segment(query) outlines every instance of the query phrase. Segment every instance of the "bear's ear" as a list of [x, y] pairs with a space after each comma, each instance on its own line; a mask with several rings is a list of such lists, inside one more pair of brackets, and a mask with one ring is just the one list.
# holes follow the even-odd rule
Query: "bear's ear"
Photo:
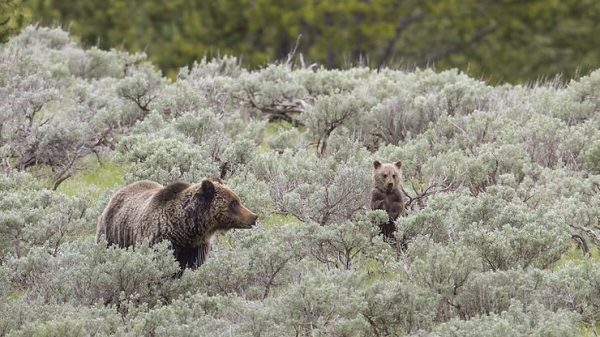
[[401, 161], [397, 161], [396, 163], [395, 161], [395, 165], [397, 168], [401, 168], [402, 164]]
[[215, 195], [215, 187], [212, 181], [208, 180], [204, 180], [201, 184], [200, 192], [205, 200], [212, 201]]
[[377, 160], [376, 159], [373, 163], [374, 169], [379, 169], [377, 168], [381, 167], [381, 162], [380, 162]]
[[202, 209], [207, 207], [211, 203], [214, 198], [216, 193], [214, 185], [212, 181], [208, 180], [203, 180], [200, 187], [194, 196], [195, 201], [194, 204], [195, 209]]

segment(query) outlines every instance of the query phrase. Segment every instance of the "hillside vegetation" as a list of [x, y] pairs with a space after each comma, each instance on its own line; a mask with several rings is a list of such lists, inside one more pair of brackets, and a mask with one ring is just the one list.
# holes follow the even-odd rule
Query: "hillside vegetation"
[[[600, 71], [565, 84], [558, 81], [521, 86], [492, 86], [456, 71], [369, 69], [328, 70], [283, 62], [252, 71], [240, 67], [236, 58], [202, 61], [180, 71], [175, 81], [165, 78], [140, 54], [82, 48], [60, 29], [29, 27], [0, 47], [0, 251], [0, 336], [573, 336], [597, 334], [600, 316], [600, 263], [596, 248], [600, 243]], [[219, 175], [260, 218], [259, 227], [217, 236], [207, 262], [196, 271], [185, 271], [180, 279], [173, 277], [178, 267], [167, 244], [122, 249], [94, 243], [96, 220], [112, 194], [123, 185], [144, 178], [166, 183], [177, 179], [193, 182]], [[402, 162], [409, 215], [398, 220], [399, 235], [408, 238], [405, 251], [382, 241], [375, 224], [388, 218], [384, 211], [368, 211], [373, 160]]]

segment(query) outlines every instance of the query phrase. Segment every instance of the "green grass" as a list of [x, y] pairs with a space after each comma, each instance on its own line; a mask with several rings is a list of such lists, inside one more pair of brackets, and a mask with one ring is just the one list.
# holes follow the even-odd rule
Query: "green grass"
[[264, 152], [269, 152], [273, 150], [281, 150], [276, 148], [272, 148], [269, 143], [275, 138], [284, 132], [293, 129], [297, 130], [300, 133], [304, 133], [307, 131], [305, 126], [294, 126], [290, 123], [286, 121], [277, 121], [275, 122], [269, 122], [263, 130], [262, 135], [262, 140], [261, 145], [259, 151]]
[[273, 213], [261, 220], [260, 222], [266, 226], [272, 226], [284, 224], [300, 224], [303, 222], [295, 216], [290, 214], [280, 213]]
[[289, 122], [285, 121], [279, 121], [275, 122], [271, 122], [266, 125], [263, 132], [263, 141], [267, 142], [269, 140], [276, 136], [282, 132], [288, 130], [292, 128], [292, 126]]
[[279, 121], [275, 122], [269, 122], [263, 130], [262, 135], [262, 140], [258, 150], [261, 153], [268, 153], [272, 151], [272, 148], [268, 145], [269, 141], [278, 135], [283, 131], [288, 130], [292, 128], [291, 124], [285, 121]]
[[124, 166], [113, 162], [105, 162], [101, 165], [96, 161], [87, 160], [84, 164], [85, 169], [78, 172], [72, 177], [63, 182], [58, 188], [59, 191], [71, 196], [75, 196], [87, 193], [95, 198], [99, 197], [101, 193], [111, 188], [122, 184], [124, 180]]
[[580, 263], [587, 259], [591, 259], [596, 261], [600, 261], [600, 250], [597, 246], [590, 244], [590, 256], [585, 255], [581, 249], [574, 243], [571, 248], [557, 261], [553, 264], [553, 271], [563, 266], [568, 263]]
[[592, 325], [584, 324], [583, 323], [579, 325], [578, 332], [579, 336], [586, 337], [595, 337], [600, 335], [600, 323], [597, 323]]

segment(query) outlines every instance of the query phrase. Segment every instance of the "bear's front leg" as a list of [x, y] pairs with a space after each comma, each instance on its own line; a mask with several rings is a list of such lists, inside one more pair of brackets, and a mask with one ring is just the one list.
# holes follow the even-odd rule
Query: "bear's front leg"
[[372, 210], [376, 210], [378, 209], [387, 211], [386, 203], [386, 199], [385, 195], [375, 188], [372, 192], [371, 204], [371, 208]]
[[184, 269], [186, 268], [195, 269], [204, 263], [206, 256], [207, 250], [205, 245], [201, 245], [196, 247], [174, 247], [174, 254], [176, 259], [179, 263], [181, 268]]

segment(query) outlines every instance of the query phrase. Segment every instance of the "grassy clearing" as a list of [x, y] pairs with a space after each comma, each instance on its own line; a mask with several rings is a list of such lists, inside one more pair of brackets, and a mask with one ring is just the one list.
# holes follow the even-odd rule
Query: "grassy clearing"
[[263, 142], [267, 142], [274, 137], [278, 135], [282, 132], [288, 130], [292, 128], [292, 126], [289, 122], [285, 121], [279, 121], [275, 122], [271, 122], [266, 125], [263, 132]]
[[577, 263], [582, 263], [586, 259], [591, 259], [596, 261], [600, 261], [600, 249], [594, 245], [590, 245], [590, 251], [589, 255], [584, 254], [582, 250], [574, 243], [570, 250], [563, 255], [560, 260], [557, 261], [553, 266], [553, 271], [561, 267], [570, 262]]
[[88, 194], [92, 197], [97, 198], [105, 191], [109, 189], [122, 184], [124, 180], [124, 166], [113, 162], [105, 162], [101, 165], [97, 160], [86, 159], [84, 163], [85, 169], [76, 173], [73, 177], [65, 181], [59, 186], [58, 190], [68, 195], [73, 196]]
[[268, 226], [272, 226], [288, 224], [300, 224], [303, 222], [295, 216], [290, 214], [282, 213], [273, 213], [268, 216], [260, 221], [263, 225]]
[[600, 335], [600, 323], [597, 323], [593, 325], [581, 324], [578, 330], [578, 332], [579, 336], [586, 337], [595, 337]]

